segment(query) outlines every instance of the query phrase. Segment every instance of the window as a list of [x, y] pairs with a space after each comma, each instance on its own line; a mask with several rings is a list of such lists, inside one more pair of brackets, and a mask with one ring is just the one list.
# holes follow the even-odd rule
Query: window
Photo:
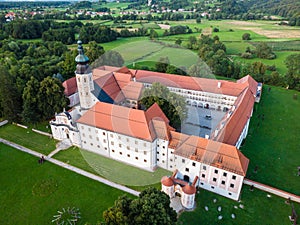
[[139, 149], [135, 148], [135, 152], [138, 152], [138, 150]]
[[99, 137], [96, 137], [96, 140], [99, 141]]
[[159, 147], [159, 144], [157, 144], [157, 147]]
[[165, 163], [164, 159], [163, 161], [162, 159], [162, 163]]
[[194, 166], [195, 168], [196, 164], [195, 161], [194, 163], [193, 161], [192, 166]]
[[206, 166], [203, 166], [203, 170], [206, 170]]
[[107, 147], [106, 147], [103, 149], [107, 150]]
[[106, 139], [103, 139], [103, 142], [106, 143]]
[[85, 137], [85, 133], [83, 133], [82, 136]]
[[112, 152], [115, 152], [115, 150], [112, 150]]
[[231, 193], [227, 193], [231, 196], [233, 194]]
[[203, 177], [201, 178], [205, 178], [205, 174], [200, 175]]
[[224, 177], [227, 177], [227, 173], [225, 171], [223, 174]]
[[101, 134], [105, 135], [105, 132], [104, 132]]
[[95, 130], [96, 133], [98, 133], [98, 130]]
[[211, 189], [214, 189], [214, 186], [211, 186]]
[[232, 177], [233, 180], [236, 180], [236, 176], [234, 174]]
[[182, 163], [185, 163], [185, 159], [182, 159]]
[[129, 138], [125, 139], [128, 141], [126, 142], [129, 142]]
[[92, 135], [89, 135], [89, 138], [92, 139]]
[[97, 148], [100, 148], [100, 145], [97, 145]]
[[165, 149], [165, 146], [163, 146], [163, 149]]
[[147, 161], [145, 158], [144, 160], [145, 164]]
[[144, 155], [147, 155], [147, 151], [144, 151]]
[[138, 141], [136, 139], [135, 142], [136, 146], [138, 143]]
[[189, 168], [185, 168], [185, 171], [188, 172], [189, 172]]
[[234, 184], [231, 183], [230, 186], [230, 188], [234, 188]]
[[217, 178], [213, 178], [213, 182], [216, 182], [217, 180]]
[[113, 136], [113, 134], [110, 134], [111, 139]]
[[156, 160], [159, 161], [159, 159]]
[[122, 155], [122, 152], [119, 152], [120, 155]]
[[119, 144], [119, 147], [122, 148], [122, 144]]
[[165, 153], [164, 153], [161, 155], [165, 156]]
[[130, 154], [127, 154], [127, 157], [130, 157]]
[[91, 146], [93, 146], [93, 143], [90, 143]]
[[84, 144], [86, 144], [86, 141], [84, 141]]
[[222, 181], [221, 184], [224, 185], [225, 185], [225, 181]]
[[170, 168], [172, 168], [172, 165], [170, 165]]
[[86, 82], [86, 78], [84, 78], [84, 82]]
[[138, 160], [138, 157], [135, 157], [136, 160]]
[[202, 182], [199, 184], [204, 185], [204, 183]]
[[214, 173], [217, 174], [218, 174], [218, 170], [215, 170]]
[[111, 145], [114, 145], [114, 143], [115, 142], [111, 141]]
[[129, 146], [125, 147], [128, 149], [126, 150], [130, 150], [130, 147]]
[[171, 162], [173, 162], [173, 159], [170, 159]]

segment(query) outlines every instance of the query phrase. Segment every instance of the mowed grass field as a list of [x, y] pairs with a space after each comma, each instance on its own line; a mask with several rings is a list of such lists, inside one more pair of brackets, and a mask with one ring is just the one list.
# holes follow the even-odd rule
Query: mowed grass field
[[62, 210], [62, 208], [73, 207], [79, 208], [81, 213], [81, 218], [78, 224], [82, 225], [87, 223], [94, 224], [98, 221], [102, 221], [102, 214], [104, 210], [113, 205], [115, 200], [124, 193], [120, 191], [57, 166], [47, 162], [38, 165], [37, 158], [28, 154], [24, 153], [0, 143], [0, 178], [1, 182], [0, 189], [0, 200], [1, 204], [0, 211], [0, 224], [13, 225], [52, 224], [53, 215], [58, 215], [57, 210]]
[[[281, 88], [273, 87], [269, 93], [268, 86], [264, 87], [261, 102], [255, 106], [255, 111], [251, 120], [249, 132], [245, 143], [240, 150], [250, 159], [250, 162], [247, 174], [248, 178], [295, 194], [300, 196], [300, 183], [298, 173], [298, 168], [300, 165], [300, 141], [299, 137], [300, 131], [300, 102], [300, 96], [299, 92], [288, 90]], [[258, 171], [254, 174], [254, 168], [258, 165]], [[297, 99], [294, 99], [293, 95], [297, 95]]]

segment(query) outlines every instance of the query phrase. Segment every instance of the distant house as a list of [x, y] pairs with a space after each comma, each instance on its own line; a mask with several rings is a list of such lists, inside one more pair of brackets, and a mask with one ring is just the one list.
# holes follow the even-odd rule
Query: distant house
[[[243, 140], [247, 134], [258, 87], [257, 83], [251, 76], [247, 76], [235, 82], [231, 81], [207, 79], [153, 72], [142, 70], [134, 70], [123, 67], [102, 66], [91, 71], [88, 64], [88, 59], [84, 54], [81, 42], [79, 42], [78, 49], [76, 76], [64, 82], [65, 93], [70, 99], [70, 105], [74, 107], [70, 111], [57, 114], [54, 120], [50, 121], [53, 137], [58, 140], [69, 139], [74, 145], [95, 153], [151, 171], [158, 167], [174, 172], [172, 177], [163, 177], [162, 182], [162, 190], [172, 198], [176, 193], [181, 196], [182, 205], [188, 209], [194, 207], [196, 188], [200, 187], [221, 195], [235, 200], [239, 199], [244, 177], [247, 171], [249, 160], [238, 150]], [[156, 103], [146, 110], [140, 110], [139, 103], [143, 90], [150, 87], [155, 81], [165, 85], [170, 91], [185, 97], [187, 106], [205, 110], [218, 112], [222, 114], [222, 118], [209, 134], [203, 137], [176, 132], [169, 124], [169, 120]]]

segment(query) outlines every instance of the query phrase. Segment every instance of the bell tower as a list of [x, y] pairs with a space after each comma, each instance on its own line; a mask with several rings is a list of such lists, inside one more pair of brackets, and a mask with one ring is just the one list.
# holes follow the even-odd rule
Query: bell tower
[[90, 92], [94, 90], [94, 86], [92, 76], [92, 72], [89, 66], [88, 61], [89, 63], [89, 59], [84, 53], [84, 51], [82, 46], [82, 42], [80, 40], [77, 42], [78, 46], [78, 54], [75, 59], [75, 60], [77, 64], [75, 73], [76, 75], [76, 80], [78, 89], [80, 104], [81, 109], [87, 109], [91, 108], [93, 103], [92, 100], [92, 95], [93, 94]]

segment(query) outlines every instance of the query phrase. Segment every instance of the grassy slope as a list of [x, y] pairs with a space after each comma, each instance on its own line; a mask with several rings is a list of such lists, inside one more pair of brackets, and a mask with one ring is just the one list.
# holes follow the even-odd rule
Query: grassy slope
[[[57, 214], [57, 210], [61, 210], [64, 207], [77, 207], [80, 209], [82, 218], [80, 224], [87, 222], [94, 224], [102, 219], [102, 212], [109, 207], [112, 206], [114, 201], [118, 196], [124, 194], [122, 192], [64, 169], [52, 164], [46, 162], [42, 165], [37, 163], [37, 158], [21, 152], [0, 143], [0, 178], [1, 182], [0, 189], [0, 200], [1, 204], [0, 211], [0, 224], [12, 225], [41, 224], [51, 224], [52, 216]], [[54, 192], [48, 193], [49, 195], [42, 197], [34, 193], [34, 186], [44, 180], [53, 179], [58, 184], [57, 189], [53, 188]]]
[[64, 162], [66, 162], [90, 172], [101, 176], [109, 179], [112, 181], [129, 186], [133, 187], [138, 190], [142, 189], [134, 186], [146, 186], [155, 184], [156, 188], [161, 185], [157, 185], [160, 181], [161, 177], [167, 175], [172, 175], [169, 171], [159, 168], [154, 172], [149, 172], [105, 157], [98, 155], [94, 153], [83, 150], [79, 150], [78, 148], [73, 147], [67, 150], [59, 152], [59, 153], [53, 157]]
[[[299, 112], [300, 106], [299, 92], [272, 87], [272, 89], [269, 93], [266, 86], [263, 91], [262, 101], [255, 107], [256, 111], [251, 119], [250, 128], [245, 144], [241, 149], [244, 154], [250, 159], [250, 164], [248, 170], [247, 177], [254, 180], [300, 195], [300, 185], [299, 178], [297, 175], [299, 163], [300, 155], [299, 135], [300, 131], [300, 116]], [[296, 100], [292, 98], [294, 94], [298, 94], [298, 99]], [[256, 165], [258, 166], [258, 172], [254, 173], [253, 171]], [[264, 115], [264, 119], [262, 119], [262, 115]]]
[[28, 148], [44, 154], [48, 154], [56, 148], [55, 146], [57, 142], [57, 141], [48, 137], [34, 132], [30, 129], [25, 129], [12, 124], [8, 124], [0, 128], [0, 137], [16, 143]]

